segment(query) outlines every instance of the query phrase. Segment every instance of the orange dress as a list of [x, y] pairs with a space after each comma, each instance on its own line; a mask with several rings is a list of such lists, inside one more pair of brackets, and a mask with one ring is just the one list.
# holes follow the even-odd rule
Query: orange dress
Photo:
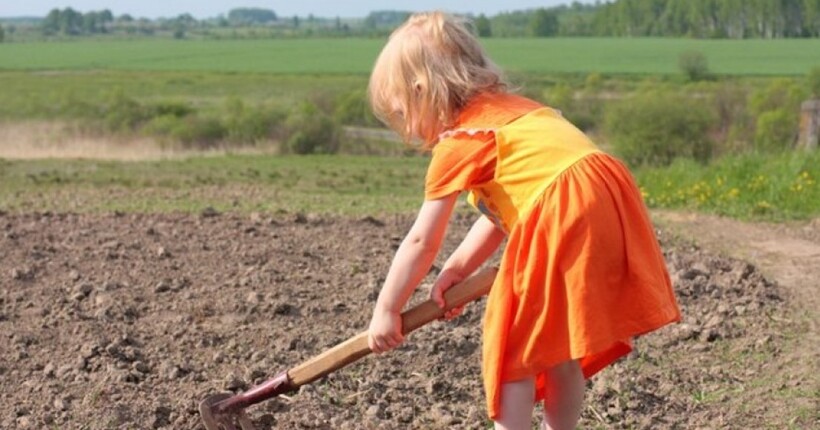
[[564, 361], [578, 359], [587, 379], [631, 350], [631, 338], [681, 319], [659, 245], [638, 189], [624, 164], [599, 150], [586, 136], [561, 116], [559, 112], [522, 97], [509, 94], [484, 94], [474, 97], [460, 113], [456, 126], [444, 133], [433, 149], [425, 186], [425, 199], [434, 200], [459, 191], [470, 191], [468, 200], [509, 235], [496, 279], [488, 299], [484, 321], [482, 367], [489, 418], [499, 417], [501, 383], [532, 377], [536, 380], [536, 401], [545, 398], [545, 370]]

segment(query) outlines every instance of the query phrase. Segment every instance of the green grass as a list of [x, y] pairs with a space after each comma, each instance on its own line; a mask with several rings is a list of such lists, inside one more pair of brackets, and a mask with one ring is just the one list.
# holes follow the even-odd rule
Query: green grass
[[251, 105], [264, 104], [289, 107], [311, 97], [332, 97], [355, 90], [364, 91], [367, 84], [366, 77], [349, 75], [287, 75], [196, 72], [96, 71], [28, 72], [13, 71], [0, 73], [0, 119], [40, 119], [86, 117], [89, 111], [103, 105], [117, 92], [121, 92], [124, 96], [148, 103], [160, 101], [181, 101], [198, 109], [221, 109], [229, 98], [236, 97]]
[[357, 215], [406, 212], [416, 210], [423, 199], [423, 183], [426, 161], [423, 157], [289, 156], [244, 156], [197, 157], [181, 160], [126, 162], [79, 160], [62, 160], [0, 161], [0, 209], [9, 211], [104, 212], [114, 211], [159, 212], [197, 212], [209, 206], [221, 211], [305, 212]]
[[[423, 157], [306, 156], [267, 156], [229, 155], [157, 161], [123, 162], [83, 160], [41, 160], [19, 161], [0, 160], [0, 209], [8, 211], [104, 212], [111, 211], [161, 212], [173, 211], [195, 212], [210, 206], [222, 211], [304, 212], [327, 213], [361, 216], [415, 211], [423, 199], [422, 189], [427, 160]], [[737, 218], [770, 220], [805, 219], [820, 216], [820, 152], [773, 155], [748, 155], [728, 157], [705, 166], [682, 160], [667, 168], [638, 169], [635, 173], [649, 207], [683, 208], [715, 213]]]
[[679, 160], [665, 168], [638, 168], [635, 173], [648, 206], [661, 208], [690, 209], [744, 219], [761, 219], [770, 220], [805, 219], [820, 216], [820, 158], [820, 151], [808, 152], [791, 152], [779, 154], [749, 154], [725, 157], [704, 166], [688, 160]]
[[[0, 70], [96, 70], [103, 69], [149, 71], [203, 71], [288, 74], [368, 74], [385, 39], [340, 38], [336, 39], [294, 39], [228, 40], [220, 41], [147, 39], [131, 40], [89, 40], [0, 44]], [[482, 41], [491, 55], [505, 70], [534, 73], [678, 74], [678, 56], [685, 51], [702, 51], [708, 60], [712, 72], [725, 75], [803, 75], [820, 62], [817, 57], [806, 53], [820, 52], [820, 39], [738, 40], [706, 40], [659, 38], [566, 38], [510, 39], [493, 38]]]

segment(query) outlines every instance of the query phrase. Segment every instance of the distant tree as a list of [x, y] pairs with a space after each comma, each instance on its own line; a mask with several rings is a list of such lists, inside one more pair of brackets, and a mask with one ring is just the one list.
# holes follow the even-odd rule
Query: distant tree
[[803, 27], [805, 28], [806, 34], [812, 37], [820, 37], [820, 0], [804, 0], [803, 5]]
[[554, 36], [558, 33], [559, 25], [557, 15], [553, 12], [543, 8], [535, 10], [530, 19], [529, 28], [531, 36], [540, 37], [547, 37]]
[[232, 23], [242, 25], [265, 24], [278, 20], [276, 13], [272, 10], [260, 8], [236, 8], [229, 11], [228, 16], [228, 20]]
[[193, 16], [188, 13], [183, 13], [185, 14], [181, 14], [174, 19], [176, 23], [185, 27], [192, 27], [197, 25], [197, 20]]
[[59, 9], [54, 8], [50, 11], [43, 21], [41, 25], [41, 29], [44, 34], [49, 35], [57, 33], [59, 30], [59, 17], [60, 13]]
[[119, 22], [124, 23], [129, 23], [134, 22], [134, 18], [130, 15], [128, 14], [124, 14], [115, 19]]
[[491, 22], [484, 14], [480, 14], [475, 20], [475, 24], [476, 30], [480, 38], [481, 37], [491, 37], [492, 33]]
[[82, 15], [82, 31], [85, 33], [91, 34], [100, 32], [100, 23], [99, 14], [95, 12], [89, 12]]
[[517, 11], [513, 12], [500, 13], [491, 18], [491, 25], [493, 37], [522, 37], [529, 36], [528, 32], [531, 16], [530, 12]]
[[100, 19], [102, 23], [110, 23], [114, 21], [114, 17], [111, 11], [107, 9], [105, 9], [101, 11], [100, 10], [99, 15]]
[[709, 76], [708, 60], [702, 52], [696, 51], [687, 51], [680, 54], [679, 59], [679, 67], [689, 80], [693, 81], [697, 81], [705, 79]]
[[292, 23], [294, 28], [299, 28], [300, 24], [300, 20], [298, 16], [299, 15], [294, 15], [292, 19]]
[[372, 29], [390, 27], [395, 27], [406, 21], [411, 12], [390, 10], [385, 10], [383, 11], [374, 11], [369, 13], [365, 20], [365, 27]]
[[59, 23], [60, 33], [67, 35], [76, 35], [81, 33], [83, 22], [83, 14], [71, 8], [67, 8], [59, 13]]
[[0, 25], [0, 43], [4, 42], [5, 32], [2, 25]]
[[80, 34], [85, 26], [83, 14], [76, 11], [71, 8], [67, 8], [62, 11], [58, 9], [52, 9], [41, 24], [41, 29], [44, 34], [49, 35], [60, 33], [66, 35], [73, 35]]

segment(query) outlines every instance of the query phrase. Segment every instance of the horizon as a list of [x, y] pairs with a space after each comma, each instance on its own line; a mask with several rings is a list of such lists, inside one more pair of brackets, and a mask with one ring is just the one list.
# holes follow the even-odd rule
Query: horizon
[[[495, 1], [484, 0], [478, 1], [459, 0], [447, 2], [446, 7], [439, 2], [426, 0], [406, 1], [394, 1], [387, 7], [382, 3], [370, 0], [357, 2], [353, 5], [322, 0], [307, 0], [296, 3], [273, 2], [256, 0], [243, 1], [221, 0], [206, 3], [190, 0], [177, 1], [172, 3], [155, 0], [149, 0], [124, 6], [120, 3], [113, 7], [105, 0], [76, 0], [69, 3], [51, 0], [32, 0], [0, 7], [0, 19], [31, 18], [44, 18], [51, 10], [71, 8], [82, 13], [109, 9], [115, 17], [127, 14], [135, 18], [146, 18], [150, 19], [171, 18], [187, 13], [199, 20], [213, 18], [226, 15], [230, 10], [238, 8], [259, 8], [273, 10], [277, 15], [284, 17], [313, 15], [319, 17], [363, 18], [373, 11], [390, 10], [416, 12], [428, 10], [441, 10], [453, 13], [494, 15], [505, 12], [570, 5], [573, 1], [557, 0], [511, 0], [502, 5]], [[591, 0], [585, 0], [578, 3], [590, 4]]]

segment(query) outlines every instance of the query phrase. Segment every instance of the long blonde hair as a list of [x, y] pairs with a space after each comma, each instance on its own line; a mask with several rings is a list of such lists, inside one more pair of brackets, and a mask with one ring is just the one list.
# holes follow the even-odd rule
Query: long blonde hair
[[506, 89], [506, 84], [500, 70], [488, 57], [476, 37], [470, 30], [467, 21], [439, 12], [413, 14], [406, 22], [392, 33], [376, 62], [369, 82], [369, 97], [374, 114], [383, 122], [401, 135], [407, 143], [414, 137], [422, 138], [424, 148], [428, 148], [435, 143], [439, 134], [454, 124], [459, 111], [471, 97], [481, 92], [497, 92]]

